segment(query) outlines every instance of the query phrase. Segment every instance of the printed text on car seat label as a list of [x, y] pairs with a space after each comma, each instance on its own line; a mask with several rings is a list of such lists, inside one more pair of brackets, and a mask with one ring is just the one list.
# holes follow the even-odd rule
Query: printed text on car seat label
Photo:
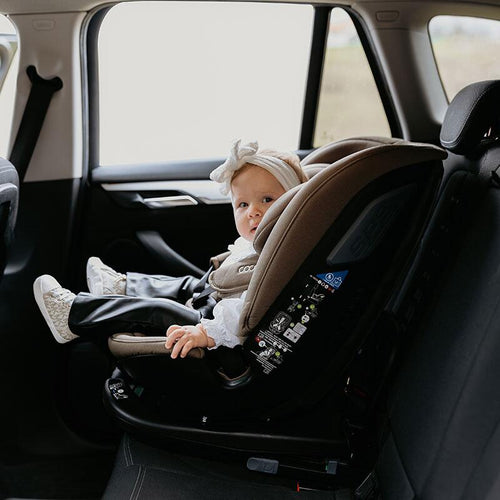
[[298, 293], [290, 297], [286, 310], [278, 311], [264, 328], [260, 327], [255, 336], [252, 348], [250, 352], [252, 356], [261, 367], [264, 374], [269, 374], [281, 365], [284, 361], [294, 350], [305, 334], [313, 329], [315, 321], [319, 315], [322, 303], [326, 297], [339, 289], [348, 274], [347, 270], [308, 275], [303, 286]]

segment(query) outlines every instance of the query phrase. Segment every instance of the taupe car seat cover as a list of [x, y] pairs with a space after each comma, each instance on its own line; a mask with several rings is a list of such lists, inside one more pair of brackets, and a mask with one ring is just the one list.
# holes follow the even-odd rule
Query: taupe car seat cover
[[[288, 204], [272, 229], [263, 248], [259, 248], [262, 243], [256, 235], [256, 249], [262, 252], [254, 271], [240, 321], [240, 335], [245, 335], [256, 326], [267, 310], [296, 271], [349, 201], [362, 189], [375, 179], [396, 169], [406, 166], [446, 158], [446, 153], [441, 149], [433, 145], [410, 143], [399, 140], [391, 140], [384, 144], [375, 145], [349, 155], [320, 172], [304, 185]], [[274, 205], [268, 212], [271, 221]]]
[[[118, 333], [108, 337], [108, 346], [112, 354], [118, 359], [141, 355], [148, 355], [167, 354], [170, 352], [165, 348], [166, 336], [149, 336], [139, 333]], [[194, 348], [189, 353], [189, 357], [196, 358], [203, 358], [205, 353], [203, 349], [199, 348]]]

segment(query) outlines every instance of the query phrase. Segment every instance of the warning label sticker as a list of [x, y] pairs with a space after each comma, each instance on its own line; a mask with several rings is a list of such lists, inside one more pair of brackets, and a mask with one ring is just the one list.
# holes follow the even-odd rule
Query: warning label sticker
[[328, 273], [318, 274], [315, 276], [325, 283], [331, 286], [335, 290], [339, 289], [348, 273], [346, 269], [345, 271], [337, 271]]
[[270, 325], [271, 330], [272, 330], [277, 333], [281, 333], [284, 332], [290, 323], [292, 319], [289, 315], [283, 312], [279, 312], [271, 322]]
[[266, 325], [262, 325], [254, 339], [253, 346], [251, 353], [261, 368], [264, 374], [269, 374], [283, 363], [285, 358], [293, 353], [297, 345], [308, 331], [312, 329], [315, 321], [318, 317], [321, 304], [327, 296], [334, 293], [342, 284], [349, 271], [345, 270], [312, 275], [308, 275], [301, 288], [296, 295], [290, 297], [284, 311], [278, 311]]

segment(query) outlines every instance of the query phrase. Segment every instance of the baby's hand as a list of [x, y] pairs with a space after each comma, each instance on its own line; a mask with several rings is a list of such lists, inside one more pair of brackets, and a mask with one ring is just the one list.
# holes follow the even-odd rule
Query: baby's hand
[[215, 344], [212, 338], [208, 337], [207, 333], [201, 324], [194, 326], [190, 325], [186, 326], [173, 325], [168, 328], [166, 333], [167, 337], [166, 343], [165, 345], [168, 350], [171, 350], [171, 356], [173, 359], [177, 358], [180, 353], [180, 358], [185, 358], [189, 351], [195, 347], [199, 347], [203, 348], [208, 347], [213, 347]]

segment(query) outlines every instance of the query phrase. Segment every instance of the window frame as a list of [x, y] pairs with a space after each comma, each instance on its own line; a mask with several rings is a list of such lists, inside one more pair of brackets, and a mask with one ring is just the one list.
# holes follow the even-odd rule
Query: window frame
[[343, 8], [350, 16], [353, 22], [366, 56], [371, 71], [385, 112], [392, 137], [403, 137], [403, 133], [402, 128], [390, 90], [375, 49], [373, 41], [368, 34], [368, 30], [363, 19], [353, 9], [347, 8]]
[[[323, 69], [325, 59], [330, 13], [334, 8], [342, 8], [352, 20], [369, 64], [388, 122], [393, 137], [401, 136], [402, 131], [394, 103], [390, 96], [389, 89], [364, 22], [354, 10], [343, 5], [315, 5], [304, 1], [302, 5], [311, 5], [314, 10], [311, 46], [305, 91], [302, 117], [299, 136], [298, 153], [303, 154], [313, 150], [313, 140], [315, 132]], [[182, 167], [183, 179], [198, 179], [205, 178], [207, 169], [214, 163], [218, 164], [218, 159], [205, 161], [201, 160], [166, 161], [153, 164], [149, 163], [129, 165], [100, 165], [99, 160], [100, 133], [99, 108], [98, 36], [102, 22], [113, 5], [98, 9], [89, 20], [84, 47], [86, 46], [86, 64], [84, 75], [86, 79], [87, 95], [86, 103], [88, 120], [88, 146], [87, 150], [89, 171], [98, 183], [111, 178], [116, 182], [122, 173], [126, 173], [129, 178], [140, 177], [139, 167], [148, 166], [148, 178], [153, 179], [166, 174], [168, 169], [174, 174]], [[243, 0], [233, 0], [238, 2]]]
[[[380, 62], [378, 58], [364, 21], [356, 11], [344, 5], [333, 5], [325, 7], [316, 7], [316, 14], [319, 9], [325, 9], [325, 19], [318, 20], [318, 27], [324, 30], [321, 34], [316, 32], [316, 15], [313, 33], [313, 42], [311, 46], [310, 71], [317, 71], [313, 74], [310, 73], [306, 87], [306, 95], [311, 92], [304, 108], [300, 149], [312, 150], [316, 128], [322, 77], [326, 54], [326, 45], [331, 11], [335, 8], [341, 8], [350, 18], [353, 24], [368, 62], [385, 113], [392, 137], [402, 137], [402, 128], [397, 114], [395, 105], [391, 97], [388, 84], [382, 71]], [[322, 43], [321, 65], [311, 64], [317, 56], [313, 53], [315, 36], [319, 38], [316, 44]], [[304, 126], [312, 124], [309, 130]]]

